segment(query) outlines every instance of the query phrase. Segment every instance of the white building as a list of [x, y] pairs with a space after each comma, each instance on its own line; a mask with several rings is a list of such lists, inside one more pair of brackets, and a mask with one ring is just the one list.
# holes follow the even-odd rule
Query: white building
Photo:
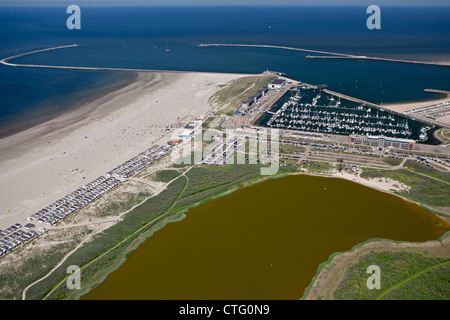
[[274, 89], [281, 89], [285, 86], [286, 82], [286, 80], [280, 79], [276, 79], [269, 83], [268, 88], [273, 90]]

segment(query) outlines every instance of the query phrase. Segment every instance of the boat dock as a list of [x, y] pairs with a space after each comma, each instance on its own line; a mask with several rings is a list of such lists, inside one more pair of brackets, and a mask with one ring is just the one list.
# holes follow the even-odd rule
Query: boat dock
[[347, 100], [378, 109], [382, 111], [387, 111], [394, 114], [404, 117], [408, 118], [415, 121], [419, 121], [428, 125], [450, 128], [448, 125], [441, 122], [436, 121], [415, 116], [406, 113], [398, 112], [394, 110], [389, 110], [391, 109], [386, 110], [380, 105], [373, 103], [360, 99], [332, 91], [327, 89], [323, 89], [322, 91], [328, 94], [339, 97], [343, 99]]

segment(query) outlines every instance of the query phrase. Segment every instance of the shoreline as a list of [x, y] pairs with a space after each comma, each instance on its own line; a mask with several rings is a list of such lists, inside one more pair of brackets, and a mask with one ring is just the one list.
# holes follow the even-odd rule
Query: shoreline
[[[136, 238], [131, 246], [124, 253], [128, 256], [142, 244], [146, 241], [157, 231], [161, 229], [170, 223], [182, 221], [190, 210], [207, 203], [227, 196], [235, 192], [247, 187], [253, 186], [271, 179], [280, 179], [294, 175], [304, 175], [325, 178], [331, 178], [347, 180], [362, 186], [399, 197], [402, 199], [420, 206], [420, 204], [404, 197], [396, 194], [392, 191], [374, 186], [370, 186], [353, 180], [346, 177], [342, 177], [331, 174], [318, 174], [306, 172], [280, 172], [273, 176], [259, 176], [255, 178], [251, 178], [230, 186], [224, 190], [183, 206], [176, 211], [169, 211], [156, 219], [161, 219], [160, 223], [155, 224], [147, 230], [143, 230], [140, 234], [136, 234]], [[76, 299], [80, 299], [99, 286], [109, 277], [111, 273], [120, 268], [122, 264], [129, 260], [121, 256], [119, 262], [108, 270], [112, 272], [106, 272], [98, 283], [94, 283], [88, 288], [84, 288], [83, 293], [76, 295]], [[361, 243], [356, 244], [350, 251], [360, 247], [367, 243], [380, 241], [410, 244], [425, 244], [429, 242], [438, 241], [436, 240], [431, 240], [424, 242], [414, 242], [398, 241], [387, 239], [369, 239]], [[318, 266], [320, 268], [327, 264], [331, 258], [347, 251], [343, 252], [336, 252], [331, 254], [329, 259]], [[426, 210], [431, 214], [445, 221], [444, 217], [428, 210]], [[312, 280], [313, 281], [318, 277], [318, 272]], [[450, 236], [450, 231], [441, 236], [443, 237], [448, 233]], [[183, 175], [179, 175], [175, 180]], [[309, 285], [304, 291], [309, 289]], [[152, 221], [147, 224], [153, 224]], [[298, 299], [304, 299], [302, 297]]]
[[[428, 106], [434, 105], [446, 102], [450, 102], [450, 94], [442, 94], [446, 97], [441, 98], [437, 98], [430, 100], [415, 101], [409, 102], [403, 102], [383, 104], [382, 107], [386, 109], [398, 112], [403, 113], [408, 110]], [[438, 118], [437, 117], [435, 121], [444, 125], [450, 126], [450, 114], [448, 114]], [[424, 114], [420, 115], [417, 115], [417, 118], [427, 119]]]
[[[402, 101], [394, 103], [383, 104], [382, 107], [399, 112], [403, 112], [411, 109], [438, 104], [444, 102], [450, 101], [450, 94], [442, 94], [446, 97], [437, 98], [436, 96], [434, 99], [426, 100], [406, 101]], [[432, 95], [431, 92], [430, 95]]]
[[1, 186], [4, 191], [0, 196], [0, 230], [18, 222], [23, 224], [30, 215], [98, 177], [120, 164], [155, 144], [165, 145], [173, 131], [167, 129], [178, 123], [182, 123], [204, 115], [210, 110], [208, 99], [217, 90], [217, 86], [243, 76], [242, 74], [160, 73], [140, 73], [137, 81], [126, 87], [103, 96], [77, 109], [37, 126], [0, 140], [0, 163], [3, 169], [0, 174]]
[[[98, 87], [93, 89], [87, 88], [76, 91], [73, 93], [85, 95], [86, 96], [78, 101], [75, 99], [70, 103], [68, 107], [63, 109], [59, 108], [54, 110], [49, 114], [32, 119], [30, 115], [27, 115], [27, 110], [24, 115], [25, 119], [22, 121], [18, 121], [12, 118], [11, 120], [14, 124], [4, 128], [0, 134], [0, 141], [51, 121], [55, 119], [76, 111], [81, 108], [85, 107], [95, 101], [127, 87], [131, 85], [137, 81], [139, 76], [138, 73], [134, 74], [129, 74], [121, 75], [120, 79], [116, 79], [104, 85], [99, 83]], [[53, 104], [53, 102], [48, 99], [40, 103], [36, 110], [44, 109], [47, 104]]]
[[[158, 74], [154, 77], [162, 77], [158, 79], [151, 79], [145, 78], [140, 80], [144, 81], [148, 81], [152, 84], [147, 83], [150, 88], [150, 92], [142, 92], [146, 90], [138, 85], [136, 90], [131, 90], [125, 93], [130, 100], [125, 106], [120, 106], [120, 101], [116, 95], [109, 96], [104, 102], [112, 102], [112, 107], [105, 110], [101, 110], [102, 103], [98, 108], [91, 109], [92, 113], [88, 113], [93, 123], [89, 122], [86, 126], [82, 124], [83, 118], [74, 123], [81, 125], [78, 127], [64, 126], [64, 123], [56, 123], [61, 125], [57, 132], [51, 133], [56, 128], [51, 126], [46, 128], [51, 132], [44, 136], [44, 145], [46, 140], [53, 134], [57, 136], [57, 133], [70, 135], [72, 133], [81, 130], [80, 134], [88, 131], [82, 131], [89, 129], [92, 133], [92, 130], [106, 128], [111, 129], [111, 123], [118, 120], [122, 121], [116, 128], [122, 130], [125, 128], [128, 133], [130, 128], [128, 125], [130, 120], [137, 121], [139, 117], [143, 115], [142, 111], [149, 112], [155, 112], [152, 117], [159, 117], [156, 122], [161, 123], [159, 120], [163, 119], [164, 123], [170, 124], [172, 120], [176, 120], [176, 116], [186, 114], [186, 104], [190, 102], [190, 98], [201, 98], [200, 101], [209, 100], [208, 94], [216, 87], [219, 82], [214, 84], [208, 83], [208, 79], [204, 79], [205, 75], [198, 76], [193, 74], [181, 74], [175, 75]], [[302, 173], [283, 173], [278, 176], [263, 178], [265, 177], [259, 177], [253, 180], [247, 180], [237, 185], [232, 186], [223, 194], [220, 193], [214, 196], [214, 198], [222, 197], [243, 187], [261, 182], [268, 178], [277, 178], [291, 174], [303, 174], [319, 176], [325, 178], [332, 177], [346, 179], [342, 177], [336, 176], [332, 176], [324, 174]], [[165, 108], [173, 108], [173, 104], [179, 104], [178, 109], [176, 114], [170, 118], [162, 118], [162, 114], [169, 112], [167, 109], [162, 110], [156, 106], [155, 101], [151, 101], [157, 97], [160, 106], [165, 100]], [[218, 74], [214, 75], [208, 74], [209, 80], [213, 82], [216, 76], [223, 81], [243, 76], [234, 74]], [[396, 194], [389, 190], [385, 190], [370, 186], [365, 186], [398, 196], [410, 202], [418, 203]], [[128, 138], [124, 137], [127, 143], [137, 143], [135, 136]], [[176, 91], [180, 97], [174, 97], [172, 87], [175, 84], [180, 91]], [[199, 114], [210, 108], [206, 108], [203, 110], [195, 109], [191, 115]], [[137, 152], [136, 149], [129, 149], [128, 153], [134, 156]], [[26, 154], [28, 148], [23, 148], [21, 156], [31, 156]], [[102, 140], [101, 135], [106, 133], [100, 130], [98, 139]], [[199, 206], [203, 203], [196, 202], [189, 205]], [[138, 101], [143, 98], [147, 98], [146, 102], [139, 103]], [[145, 109], [150, 103], [154, 108], [152, 109]], [[145, 146], [149, 146], [149, 141], [145, 139]], [[206, 198], [203, 201], [207, 202], [214, 199]], [[82, 135], [77, 138], [85, 142]], [[165, 99], [161, 97], [161, 93], [164, 93]], [[77, 141], [69, 141], [72, 143], [77, 144]], [[118, 134], [125, 134], [121, 130]], [[123, 93], [116, 92], [118, 96]], [[40, 152], [38, 147], [35, 151]], [[121, 143], [118, 138], [116, 142]], [[106, 123], [104, 119], [109, 119]], [[102, 127], [95, 126], [101, 124]], [[89, 138], [91, 138], [91, 133], [89, 133]], [[63, 149], [58, 149], [55, 151], [60, 151]], [[429, 210], [432, 214], [437, 214]], [[50, 171], [55, 168], [52, 166]], [[180, 93], [183, 88], [185, 90]], [[111, 116], [114, 112], [115, 116]], [[104, 147], [101, 151], [105, 151]], [[115, 160], [121, 161], [119, 158]], [[2, 221], [0, 215], [0, 223]], [[196, 105], [197, 100], [193, 105]], [[363, 183], [357, 182], [358, 183], [364, 185]], [[185, 209], [190, 209], [190, 206]], [[143, 236], [140, 233], [139, 237]], [[88, 179], [85, 183], [90, 181]], [[151, 81], [157, 81], [155, 83]], [[157, 127], [160, 129], [163, 127]], [[108, 170], [100, 169], [104, 171]], [[92, 147], [90, 150], [93, 151]], [[438, 215], [441, 219], [443, 218]]]
[[[353, 263], [355, 258], [371, 250], [386, 250], [390, 249], [397, 250], [402, 250], [413, 248], [424, 248], [445, 246], [444, 243], [450, 243], [450, 230], [442, 235], [439, 239], [423, 242], [416, 242], [398, 241], [387, 239], [369, 239], [352, 247], [350, 250], [332, 253], [327, 260], [322, 263], [318, 266], [316, 274], [308, 286], [299, 300], [317, 300], [319, 293], [317, 290], [325, 290], [320, 285], [320, 281], [326, 281], [329, 279], [321, 279], [330, 275], [332, 269], [341, 262], [346, 259], [350, 260], [349, 264]], [[346, 268], [337, 273], [333, 280], [338, 279], [337, 283], [338, 285], [349, 265], [346, 265]], [[326, 300], [330, 300], [329, 296], [324, 299]], [[328, 292], [329, 294], [333, 294], [333, 292]]]
[[[324, 178], [329, 178], [334, 176], [304, 172], [295, 172], [289, 171], [287, 172], [282, 172], [270, 177], [260, 176], [239, 182], [238, 184], [232, 185], [227, 189], [211, 195], [203, 199], [198, 200], [180, 208], [176, 211], [168, 211], [163, 216], [159, 216], [155, 219], [160, 221], [162, 223], [153, 224], [153, 221], [148, 222], [145, 226], [153, 226], [149, 228], [143, 228], [143, 232], [139, 233], [134, 232], [132, 241], [133, 245], [130, 247], [124, 243], [129, 248], [124, 251], [127, 255], [145, 241], [157, 230], [164, 226], [168, 223], [182, 220], [188, 210], [208, 202], [228, 195], [245, 187], [257, 184], [272, 178], [282, 178], [291, 175], [296, 175], [303, 174], [311, 176], [316, 176]], [[100, 283], [92, 283], [92, 287], [88, 290], [83, 290], [83, 296], [102, 283], [110, 273], [121, 266], [114, 264], [114, 266], [105, 271], [104, 278], [102, 275]], [[55, 291], [58, 285], [64, 282], [65, 278], [55, 286], [51, 289]], [[390, 193], [395, 196], [403, 197], [391, 192], [390, 190], [383, 190], [388, 193]], [[122, 255], [119, 259], [121, 264], [126, 261]], [[442, 217], [433, 212], [430, 213], [442, 219]], [[172, 182], [180, 178], [179, 176], [173, 179]], [[405, 198], [405, 200], [415, 203], [415, 202]], [[81, 297], [70, 297], [77, 299]], [[343, 179], [342, 177], [333, 177]], [[379, 189], [376, 191], [384, 191]], [[114, 248], [118, 247], [119, 243]], [[159, 168], [160, 171], [163, 168]], [[371, 187], [369, 187], [375, 189], [377, 188]], [[88, 262], [87, 265], [91, 263]]]
[[386, 187], [392, 182], [396, 185], [402, 185], [402, 183], [398, 181], [384, 178], [381, 178], [385, 181], [378, 182], [373, 178], [369, 180], [347, 173], [341, 172], [342, 176], [337, 172], [325, 174], [318, 174], [306, 172], [301, 172], [297, 173], [288, 173], [291, 175], [299, 175], [303, 174], [311, 176], [340, 179], [347, 180], [358, 184], [365, 187], [373, 189], [377, 191], [389, 194], [400, 198], [408, 202], [412, 203], [421, 207], [437, 217], [449, 223], [450, 223], [450, 216], [442, 212], [436, 211], [421, 203], [408, 198], [404, 196], [398, 194], [387, 188], [383, 188], [383, 186]]
[[[64, 112], [29, 128], [8, 136], [0, 138], [0, 161], [4, 160], [4, 154], [13, 151], [21, 152], [29, 148], [30, 144], [33, 146], [36, 144], [41, 143], [43, 138], [50, 139], [56, 136], [68, 135], [73, 127], [90, 118], [96, 116], [101, 116], [109, 112], [112, 112], [118, 109], [118, 107], [108, 108], [107, 104], [110, 104], [121, 96], [126, 97], [120, 102], [131, 103], [133, 99], [131, 96], [138, 85], [145, 78], [137, 74], [134, 80], [122, 87], [115, 90], [109, 90], [98, 96], [91, 96], [81, 103], [73, 106]], [[28, 144], [27, 146], [23, 147], [24, 144]]]

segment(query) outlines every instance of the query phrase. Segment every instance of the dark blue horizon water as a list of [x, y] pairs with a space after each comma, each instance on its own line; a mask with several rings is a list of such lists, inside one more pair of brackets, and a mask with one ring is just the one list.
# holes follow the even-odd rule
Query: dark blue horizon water
[[[366, 27], [366, 7], [164, 7], [82, 8], [82, 30], [67, 30], [66, 24], [67, 15], [64, 8], [23, 8], [0, 8], [0, 57], [48, 47], [78, 43], [79, 47], [43, 53], [16, 59], [17, 63], [23, 63], [193, 71], [244, 73], [259, 73], [268, 69], [287, 73], [288, 77], [314, 84], [328, 84], [329, 89], [377, 103], [424, 100], [433, 99], [437, 96], [422, 91], [426, 88], [450, 90], [450, 68], [374, 61], [304, 59], [309, 53], [266, 48], [198, 47], [199, 43], [238, 43], [278, 45], [363, 55], [433, 61], [450, 60], [450, 7], [422, 8], [388, 7], [382, 8], [382, 29], [370, 31]], [[124, 73], [12, 68], [0, 65], [0, 138], [62, 113], [96, 96], [129, 83], [132, 75]]]

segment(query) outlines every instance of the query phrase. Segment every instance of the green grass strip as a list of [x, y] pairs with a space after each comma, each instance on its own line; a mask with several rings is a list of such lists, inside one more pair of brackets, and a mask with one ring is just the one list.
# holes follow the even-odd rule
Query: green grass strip
[[448, 261], [432, 266], [428, 267], [405, 279], [401, 281], [395, 285], [389, 288], [382, 292], [373, 299], [375, 300], [379, 300], [385, 296], [390, 294], [393, 290], [403, 286], [404, 285], [419, 276], [426, 272], [436, 268], [438, 268], [445, 265], [450, 263], [450, 261]]
[[[94, 259], [90, 261], [84, 265], [80, 267], [80, 271], [81, 270], [98, 260], [113, 250], [118, 247], [126, 241], [150, 225], [165, 217], [165, 216], [174, 206], [178, 202], [180, 197], [185, 190], [189, 182], [189, 178], [185, 175], [182, 175], [186, 178], [186, 182], [184, 187], [175, 200], [172, 204], [171, 207], [159, 216], [152, 220], [147, 223], [140, 228], [112, 247]], [[71, 276], [69, 274], [56, 284], [42, 299], [43, 301], [54, 292], [56, 288], [57, 288]]]

